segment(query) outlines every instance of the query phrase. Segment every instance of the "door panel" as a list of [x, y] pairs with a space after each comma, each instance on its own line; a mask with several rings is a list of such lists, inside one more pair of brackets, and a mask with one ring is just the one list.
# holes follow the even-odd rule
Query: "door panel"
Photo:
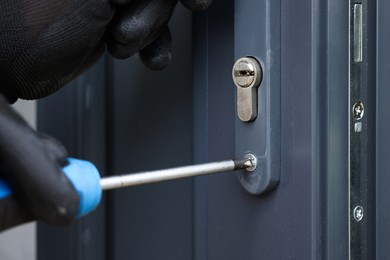
[[[294, 52], [282, 51], [282, 65], [279, 74], [282, 81], [282, 117], [282, 152], [281, 179], [277, 189], [264, 196], [249, 195], [240, 185], [234, 174], [209, 177], [207, 185], [207, 221], [207, 253], [208, 259], [311, 259], [311, 244], [312, 238], [311, 219], [312, 209], [311, 168], [312, 147], [311, 128], [311, 55], [310, 51], [311, 34], [310, 30], [295, 30], [299, 28], [309, 28], [311, 16], [310, 1], [295, 1], [292, 5], [282, 7], [282, 22], [283, 44], [294, 46]], [[208, 39], [207, 76], [208, 137], [206, 141], [208, 145], [208, 160], [211, 161], [234, 156], [234, 120], [236, 119], [234, 93], [234, 86], [231, 79], [231, 67], [234, 62], [234, 42], [238, 43], [241, 39], [235, 39], [233, 17], [240, 17], [245, 15], [236, 12], [245, 12], [250, 4], [256, 9], [264, 5], [246, 1], [227, 2], [215, 1], [208, 13], [208, 26], [206, 31], [201, 27], [196, 31], [195, 38], [204, 37]], [[218, 63], [231, 65], [223, 67], [217, 75], [212, 72]], [[301, 11], [301, 16], [292, 16], [291, 7]], [[259, 57], [267, 67], [267, 57]], [[256, 16], [249, 14], [248, 23]], [[259, 15], [268, 13], [258, 10]], [[205, 87], [197, 84], [195, 88]], [[199, 189], [195, 189], [196, 192], [204, 192]], [[225, 24], [222, 31], [220, 24]], [[294, 64], [299, 58], [299, 65]], [[196, 54], [195, 58], [203, 57]], [[294, 33], [299, 31], [299, 37]], [[244, 40], [241, 44], [246, 45]]]
[[[146, 71], [136, 57], [126, 61], [118, 61], [107, 57], [85, 78], [100, 86], [92, 97], [94, 107], [105, 115], [99, 118], [84, 107], [89, 91], [80, 80], [81, 89], [61, 92], [58, 97], [40, 104], [40, 128], [56, 136], [69, 145], [71, 154], [93, 160], [104, 173], [115, 174], [155, 169], [234, 158], [250, 144], [267, 156], [275, 155], [270, 173], [277, 170], [280, 181], [273, 191], [257, 196], [248, 193], [241, 185], [235, 173], [229, 173], [124, 189], [105, 193], [105, 202], [95, 214], [65, 230], [39, 225], [39, 259], [53, 259], [53, 249], [44, 246], [55, 236], [62, 234], [61, 245], [56, 245], [68, 259], [211, 259], [348, 259], [349, 255], [349, 103], [349, 2], [334, 0], [279, 0], [215, 0], [206, 12], [194, 14], [192, 21], [188, 11], [179, 7], [171, 23], [173, 30], [173, 62], [166, 70], [159, 72]], [[386, 208], [378, 206], [386, 202], [386, 177], [382, 173], [388, 169], [385, 159], [386, 143], [375, 146], [376, 122], [378, 129], [378, 138], [385, 139], [387, 110], [382, 108], [386, 102], [384, 85], [386, 81], [385, 58], [378, 60], [378, 79], [375, 70], [376, 48], [375, 35], [376, 1], [368, 3], [368, 83], [373, 85], [378, 80], [378, 91], [384, 95], [378, 102], [378, 123], [373, 110], [368, 110], [368, 141], [368, 173], [378, 168], [377, 175], [367, 174], [367, 233], [368, 259], [383, 259], [388, 247], [378, 241], [388, 241], [385, 232], [376, 230], [386, 226]], [[255, 55], [262, 63], [265, 80], [259, 88], [259, 115], [255, 122], [237, 127], [235, 87], [231, 78], [231, 69], [236, 59], [246, 55]], [[62, 124], [53, 124], [58, 118], [47, 111], [60, 103], [61, 95], [71, 103], [63, 103], [73, 113], [64, 115]], [[261, 142], [255, 145], [242, 131], [251, 124], [261, 127], [252, 131]], [[84, 247], [79, 246], [89, 231], [93, 236], [92, 242]], [[375, 88], [367, 92], [369, 104], [375, 104]], [[386, 54], [386, 35], [377, 48]], [[271, 134], [278, 137], [277, 146], [266, 137]], [[378, 33], [385, 35], [385, 26], [379, 26]], [[75, 127], [76, 131], [63, 133], [63, 129]], [[92, 258], [94, 248], [98, 249], [98, 258]], [[274, 86], [279, 89], [276, 95], [270, 94]], [[380, 21], [387, 21], [382, 12]], [[269, 111], [271, 103], [278, 105]], [[91, 137], [86, 134], [96, 130]], [[383, 154], [375, 159], [375, 153]], [[387, 6], [382, 0], [379, 5]]]

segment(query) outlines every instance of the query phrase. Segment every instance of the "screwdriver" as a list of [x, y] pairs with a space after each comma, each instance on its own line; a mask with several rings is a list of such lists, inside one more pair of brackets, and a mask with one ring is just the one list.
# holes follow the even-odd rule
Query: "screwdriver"
[[190, 177], [214, 174], [217, 173], [240, 170], [255, 167], [256, 160], [249, 155], [247, 157], [239, 160], [228, 160], [224, 161], [207, 163], [203, 164], [179, 167], [161, 170], [129, 174], [102, 178], [100, 182], [102, 190], [107, 190], [124, 187], [140, 185], [165, 181]]
[[[161, 170], [150, 171], [100, 178], [100, 174], [96, 168], [91, 162], [68, 157], [69, 164], [62, 169], [64, 173], [72, 183], [79, 194], [80, 198], [80, 207], [77, 217], [81, 217], [86, 215], [95, 209], [99, 205], [101, 198], [102, 190], [107, 190], [125, 187], [134, 186], [165, 181], [190, 177], [208, 175], [218, 173], [241, 170], [253, 171], [256, 167], [257, 162], [256, 157], [252, 154], [247, 154], [245, 157], [237, 160], [228, 160], [195, 165], [185, 166]], [[7, 197], [12, 195], [12, 189], [5, 181], [0, 179], [0, 199]]]

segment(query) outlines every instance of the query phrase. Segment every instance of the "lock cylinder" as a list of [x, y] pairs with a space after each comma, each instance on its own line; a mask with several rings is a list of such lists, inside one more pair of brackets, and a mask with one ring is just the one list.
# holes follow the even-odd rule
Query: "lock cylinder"
[[257, 90], [261, 82], [262, 78], [262, 72], [261, 65], [259, 61], [253, 57], [248, 56], [238, 59], [235, 63], [233, 67], [232, 74], [233, 81], [237, 88], [237, 113], [240, 120], [244, 122], [248, 122], [252, 121], [256, 119], [258, 113], [257, 94]]

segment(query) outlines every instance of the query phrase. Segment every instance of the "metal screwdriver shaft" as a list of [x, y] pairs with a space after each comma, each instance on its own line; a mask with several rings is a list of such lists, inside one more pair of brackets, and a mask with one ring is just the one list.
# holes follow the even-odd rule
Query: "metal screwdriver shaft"
[[198, 176], [213, 174], [244, 169], [254, 169], [256, 166], [256, 160], [253, 155], [249, 154], [245, 158], [237, 160], [230, 160], [187, 166], [168, 169], [136, 173], [102, 178], [100, 182], [102, 189], [106, 190], [118, 188], [159, 182], [176, 179]]

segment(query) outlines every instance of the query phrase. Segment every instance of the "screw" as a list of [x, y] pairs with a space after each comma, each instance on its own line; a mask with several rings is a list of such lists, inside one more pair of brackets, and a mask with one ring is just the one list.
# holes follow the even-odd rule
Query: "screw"
[[359, 102], [356, 102], [353, 106], [352, 110], [353, 116], [356, 120], [360, 120], [363, 117], [364, 113], [364, 106], [362, 102], [358, 101]]
[[364, 215], [363, 207], [361, 206], [357, 206], [354, 208], [353, 215], [354, 219], [358, 222], [361, 221]]
[[243, 157], [247, 159], [248, 159], [250, 163], [250, 167], [246, 168], [245, 170], [249, 172], [254, 172], [257, 167], [257, 158], [254, 154], [250, 153], [248, 153]]
[[236, 85], [240, 86], [241, 87], [246, 88], [252, 85], [252, 84], [255, 80], [256, 67], [250, 59], [245, 57], [240, 59], [234, 64], [233, 69], [233, 79]]

